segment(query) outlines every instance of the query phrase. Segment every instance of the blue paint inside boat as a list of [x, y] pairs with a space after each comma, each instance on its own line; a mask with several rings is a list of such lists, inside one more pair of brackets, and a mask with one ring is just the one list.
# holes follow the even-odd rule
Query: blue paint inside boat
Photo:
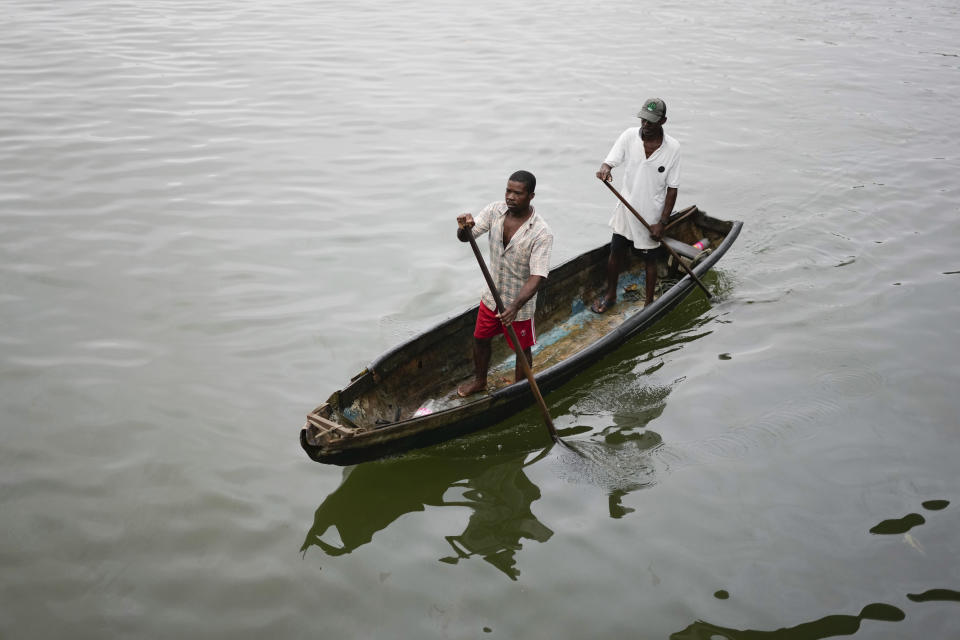
[[[580, 328], [596, 316], [581, 299], [576, 299], [571, 306], [570, 318], [543, 334], [537, 336], [537, 344], [531, 349], [534, 355], [544, 348], [556, 343], [566, 337], [573, 331]], [[622, 302], [626, 295], [643, 295], [645, 284], [645, 274], [624, 273], [618, 281], [618, 288], [617, 303]], [[628, 317], [643, 307], [635, 309], [631, 308], [623, 314]], [[628, 292], [625, 290], [632, 285], [636, 285], [636, 290]]]

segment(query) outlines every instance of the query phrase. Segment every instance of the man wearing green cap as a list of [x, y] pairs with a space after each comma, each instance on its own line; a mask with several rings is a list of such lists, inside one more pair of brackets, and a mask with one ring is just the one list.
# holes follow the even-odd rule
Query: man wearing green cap
[[649, 232], [622, 203], [618, 203], [609, 224], [613, 231], [606, 273], [606, 288], [604, 296], [596, 300], [590, 308], [597, 313], [603, 313], [616, 302], [618, 278], [625, 265], [631, 245], [644, 253], [646, 262], [645, 305], [652, 303], [657, 277], [656, 256], [664, 226], [675, 205], [680, 179], [680, 146], [677, 140], [663, 132], [663, 126], [667, 121], [665, 102], [659, 98], [650, 98], [644, 102], [637, 116], [641, 121], [641, 126], [628, 128], [619, 136], [595, 176], [606, 181], [612, 180], [611, 170], [621, 165], [623, 170], [621, 193], [652, 228]]

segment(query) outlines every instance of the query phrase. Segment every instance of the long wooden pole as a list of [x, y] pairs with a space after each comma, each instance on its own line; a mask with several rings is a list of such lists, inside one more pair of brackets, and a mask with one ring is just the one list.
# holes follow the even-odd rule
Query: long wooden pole
[[697, 205], [691, 205], [691, 206], [677, 213], [677, 217], [664, 226], [663, 233], [665, 233], [671, 228], [698, 211]]
[[[550, 416], [549, 412], [535, 379], [534, 374], [511, 324], [505, 326], [513, 345], [517, 359], [529, 383], [530, 388], [538, 404], [553, 442], [562, 443]], [[505, 308], [499, 293], [470, 229], [466, 228], [465, 232], [468, 236], [471, 247], [476, 257], [484, 277], [496, 303], [498, 313], [502, 313]]]
[[[661, 243], [674, 258], [677, 262], [705, 293], [708, 298], [712, 298], [711, 294], [702, 282], [667, 243], [664, 241]], [[600, 178], [601, 180], [632, 213], [641, 222], [648, 232], [651, 230], [650, 226], [646, 221], [630, 204], [609, 181], [604, 180]]]

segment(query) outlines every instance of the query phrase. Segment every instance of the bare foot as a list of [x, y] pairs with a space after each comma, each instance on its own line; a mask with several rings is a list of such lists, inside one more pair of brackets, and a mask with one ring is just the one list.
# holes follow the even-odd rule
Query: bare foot
[[475, 379], [470, 382], [458, 386], [457, 392], [460, 397], [466, 397], [484, 391], [487, 385], [485, 380], [479, 380]]
[[606, 298], [598, 298], [591, 306], [591, 311], [598, 314], [602, 314], [606, 312], [615, 302], [615, 300], [610, 300]]

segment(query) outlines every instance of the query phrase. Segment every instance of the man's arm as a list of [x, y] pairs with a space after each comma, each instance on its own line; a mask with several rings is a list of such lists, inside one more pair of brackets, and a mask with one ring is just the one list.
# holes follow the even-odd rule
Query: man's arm
[[501, 313], [498, 315], [503, 325], [509, 325], [514, 321], [520, 309], [533, 297], [541, 283], [546, 277], [538, 275], [531, 275], [525, 283], [518, 294], [517, 298]]
[[651, 225], [651, 236], [656, 240], [660, 240], [664, 227], [668, 221], [671, 214], [674, 208], [678, 193], [678, 188], [668, 187], [666, 193], [664, 206], [657, 224]]
[[468, 233], [472, 234], [474, 238], [478, 237], [489, 231], [496, 214], [498, 202], [493, 202], [482, 209], [475, 218], [469, 213], [460, 214], [457, 218], [458, 225], [457, 238], [463, 242], [469, 242], [469, 237]]
[[624, 158], [624, 149], [625, 141], [630, 130], [628, 129], [620, 135], [611, 148], [596, 174], [597, 177], [605, 181], [610, 181], [612, 177], [611, 173], [612, 169], [622, 163]]

